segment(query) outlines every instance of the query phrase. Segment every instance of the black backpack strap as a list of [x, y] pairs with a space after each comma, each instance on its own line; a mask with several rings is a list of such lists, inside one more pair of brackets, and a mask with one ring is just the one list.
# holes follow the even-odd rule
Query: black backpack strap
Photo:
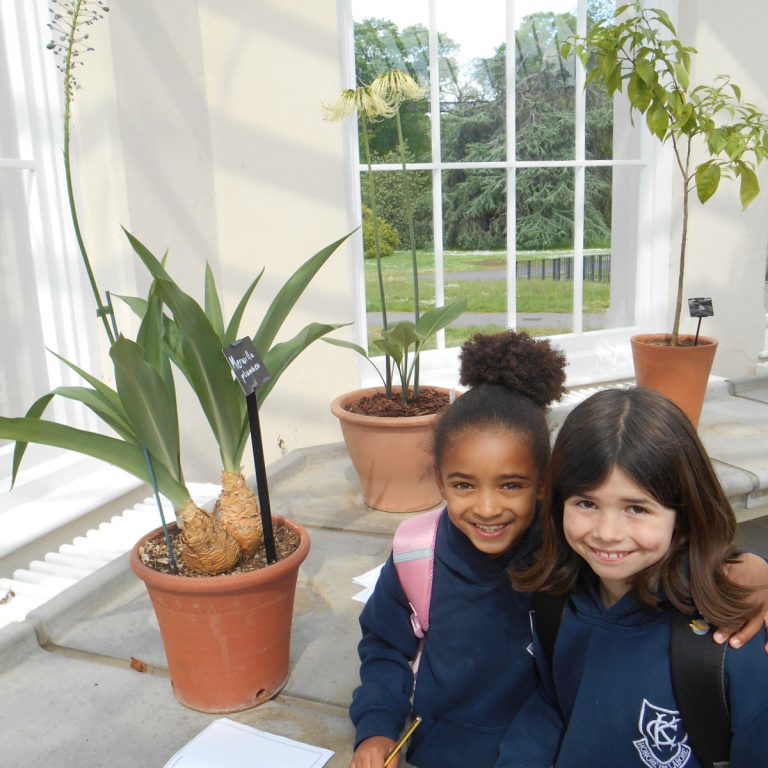
[[539, 640], [551, 670], [552, 668], [555, 642], [568, 599], [567, 595], [554, 595], [547, 593], [538, 592], [533, 594], [533, 605], [535, 612], [536, 629]]
[[[688, 616], [678, 611], [673, 611], [670, 641], [670, 664], [674, 694], [689, 739], [689, 743], [699, 762], [707, 768], [729, 768], [731, 737], [730, 719], [724, 685], [724, 664], [727, 644], [718, 645], [712, 641], [712, 631], [704, 631], [707, 626], [700, 618], [694, 622], [695, 617]], [[698, 633], [694, 630], [694, 623], [701, 628]]]

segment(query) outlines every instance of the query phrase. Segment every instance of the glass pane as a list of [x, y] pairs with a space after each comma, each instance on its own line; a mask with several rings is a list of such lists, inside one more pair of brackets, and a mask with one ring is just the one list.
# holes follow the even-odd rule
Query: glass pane
[[[574, 88], [573, 67], [560, 58], [559, 45], [575, 30], [575, 3], [528, 3], [517, 4], [518, 14], [515, 25], [515, 45], [516, 157], [520, 160], [565, 160], [574, 158], [575, 136]], [[559, 4], [562, 8], [554, 10]]]
[[8, 51], [4, 43], [6, 31], [3, 26], [3, 16], [0, 12], [0, 157], [7, 158], [19, 158], [18, 133], [11, 80], [11, 65], [8, 59]]
[[22, 415], [35, 398], [48, 389], [47, 371], [42, 333], [39, 323], [37, 288], [30, 247], [23, 175], [31, 172], [17, 169], [0, 169], [0, 253], [4, 254], [0, 262], [0, 384], [0, 414], [8, 416]]
[[[397, 321], [414, 319], [414, 297], [413, 262], [409, 230], [409, 220], [405, 203], [403, 174], [399, 171], [377, 171], [372, 174], [375, 190], [378, 215], [378, 229], [387, 324], [391, 325]], [[407, 191], [413, 206], [415, 246], [417, 258], [419, 303], [422, 312], [435, 305], [433, 228], [431, 171], [409, 171], [407, 177]], [[373, 221], [370, 204], [371, 186], [367, 172], [363, 172], [361, 181], [364, 197], [364, 237], [366, 306], [368, 322], [369, 351], [374, 354], [381, 354], [370, 341], [378, 336], [383, 324]]]
[[516, 294], [517, 314], [516, 328], [537, 336], [573, 332], [573, 290], [572, 270], [573, 242], [574, 171], [569, 168], [545, 168], [541, 169], [521, 169], [517, 174], [516, 190], [517, 198], [517, 290]]
[[[355, 29], [355, 66], [357, 85], [369, 85], [379, 75], [396, 69], [408, 74], [425, 88], [429, 86], [429, 58], [428, 3], [424, 0], [353, 0], [352, 6]], [[404, 102], [401, 107], [401, 125], [410, 160], [427, 163], [431, 158], [430, 122], [428, 114], [429, 100], [427, 96], [421, 100]], [[372, 162], [399, 162], [399, 155], [392, 159], [399, 147], [396, 119], [390, 118], [381, 120], [376, 119], [367, 123]], [[360, 159], [364, 166], [367, 162], [361, 131]]]
[[437, 13], [437, 24], [439, 33], [441, 128], [442, 159], [447, 162], [470, 161], [474, 162], [501, 161], [505, 159], [505, 111], [506, 107], [505, 60], [505, 0], [486, 0], [482, 5], [482, 23], [478, 23], [478, 7], [468, 3], [439, 3]]
[[468, 302], [467, 312], [446, 332], [446, 346], [456, 346], [477, 331], [494, 332], [508, 327], [507, 321], [506, 174], [504, 170], [482, 169], [462, 171], [448, 171], [443, 174], [443, 219], [445, 250], [444, 254], [446, 299], [464, 296]]

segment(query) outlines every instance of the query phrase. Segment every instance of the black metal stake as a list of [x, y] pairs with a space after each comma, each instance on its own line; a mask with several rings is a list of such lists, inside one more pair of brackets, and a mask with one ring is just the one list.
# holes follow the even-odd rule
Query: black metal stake
[[697, 346], [702, 317], [699, 317], [698, 320], [697, 327], [694, 340], [694, 346]]
[[251, 392], [246, 398], [254, 459], [258, 498], [260, 510], [266, 555], [268, 564], [274, 563], [277, 559], [267, 482], [265, 462], [256, 397], [255, 392]]
[[146, 446], [142, 445], [143, 450], [147, 466], [151, 484], [159, 513], [167, 550], [171, 567], [174, 573], [178, 573], [178, 566], [175, 557], [168, 527], [167, 526], [159, 494], [158, 486], [151, 458]]

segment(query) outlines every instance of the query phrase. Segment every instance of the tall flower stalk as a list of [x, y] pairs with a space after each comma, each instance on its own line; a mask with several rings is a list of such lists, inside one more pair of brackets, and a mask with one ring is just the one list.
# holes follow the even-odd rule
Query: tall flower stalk
[[[418, 322], [420, 315], [420, 303], [413, 203], [411, 198], [407, 168], [407, 158], [400, 111], [401, 104], [406, 101], [418, 101], [425, 97], [426, 90], [408, 75], [398, 70], [393, 70], [376, 78], [370, 88], [393, 107], [396, 124], [401, 165], [401, 173], [403, 193], [412, 259], [412, 272], [414, 296], [414, 322]], [[414, 365], [413, 393], [415, 398], [419, 397], [419, 360], [417, 355]]]
[[[359, 117], [363, 148], [367, 167], [367, 192], [371, 214], [379, 293], [382, 312], [382, 330], [386, 334], [388, 326], [381, 256], [377, 200], [368, 133], [368, 124], [379, 121], [395, 118], [397, 131], [401, 164], [403, 196], [408, 226], [411, 251], [414, 299], [414, 324], [420, 318], [420, 305], [413, 205], [409, 185], [406, 148], [400, 115], [400, 108], [403, 102], [421, 100], [427, 91], [408, 75], [399, 70], [392, 70], [377, 77], [370, 85], [343, 91], [335, 103], [326, 109], [326, 119], [336, 121], [355, 114]], [[385, 389], [387, 398], [392, 399], [392, 371], [390, 355], [385, 354]], [[419, 397], [418, 354], [415, 361], [413, 395]]]
[[94, 49], [89, 45], [90, 27], [102, 19], [109, 9], [103, 0], [51, 0], [51, 15], [48, 25], [54, 37], [47, 47], [54, 52], [58, 60], [58, 68], [64, 75], [64, 118], [63, 122], [64, 142], [63, 157], [69, 208], [76, 240], [97, 307], [97, 314], [101, 319], [110, 344], [114, 343], [115, 337], [109, 321], [113, 309], [102, 301], [100, 293], [80, 228], [73, 188], [70, 151], [72, 106], [75, 91], [79, 89], [74, 73], [77, 66], [82, 65], [82, 55]]

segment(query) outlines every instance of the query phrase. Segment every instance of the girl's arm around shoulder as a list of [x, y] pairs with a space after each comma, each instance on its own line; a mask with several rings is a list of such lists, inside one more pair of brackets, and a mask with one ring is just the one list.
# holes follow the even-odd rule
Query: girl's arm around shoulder
[[410, 623], [410, 610], [390, 556], [383, 568], [373, 592], [360, 615], [362, 638], [358, 646], [361, 685], [355, 689], [350, 707], [350, 716], [356, 729], [355, 746], [372, 737], [382, 737], [396, 741], [410, 710], [410, 698], [413, 687], [413, 674], [410, 662], [415, 657], [418, 644]]
[[[756, 590], [751, 598], [762, 607], [762, 611], [741, 628], [719, 628], [714, 635], [715, 642], [722, 643], [727, 640], [732, 648], [739, 648], [747, 643], [765, 628], [768, 629], [768, 563], [761, 557], [752, 553], [745, 553], [738, 562], [728, 565], [726, 575], [732, 581], [743, 586], [752, 587]], [[765, 643], [765, 653], [768, 654], [768, 644], [765, 633], [762, 636]]]

